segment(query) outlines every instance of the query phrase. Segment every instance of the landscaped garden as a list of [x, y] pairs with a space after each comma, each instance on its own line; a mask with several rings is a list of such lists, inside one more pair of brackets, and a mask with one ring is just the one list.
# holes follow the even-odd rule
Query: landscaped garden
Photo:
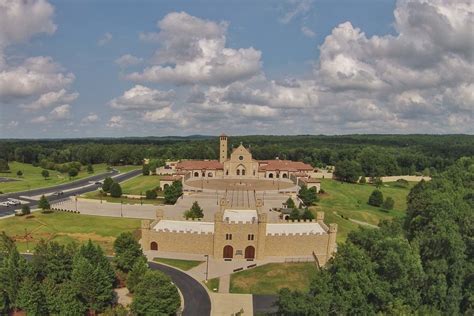
[[80, 243], [86, 242], [90, 239], [94, 242], [102, 247], [106, 253], [112, 254], [112, 247], [115, 239], [121, 232], [133, 232], [140, 228], [140, 220], [134, 219], [80, 215], [68, 213], [56, 212], [45, 214], [36, 212], [30, 215], [19, 217], [13, 217], [0, 220], [0, 231], [5, 231], [6, 234], [14, 239], [20, 252], [24, 252], [33, 249], [40, 239], [53, 240], [63, 244], [69, 243], [74, 241]]
[[307, 262], [303, 263], [271, 263], [247, 270], [235, 273], [231, 275], [230, 284], [230, 293], [275, 294], [282, 288], [288, 288], [292, 290], [308, 291], [311, 280], [316, 273], [318, 269], [314, 262]]

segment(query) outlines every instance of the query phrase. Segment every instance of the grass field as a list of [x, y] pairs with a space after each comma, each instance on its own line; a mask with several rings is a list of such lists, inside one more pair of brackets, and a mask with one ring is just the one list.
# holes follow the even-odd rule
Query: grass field
[[381, 208], [371, 206], [367, 204], [368, 199], [370, 195], [375, 188], [375, 186], [367, 184], [362, 185], [356, 184], [342, 183], [334, 180], [326, 179], [321, 179], [321, 187], [326, 192], [320, 195], [320, 200], [315, 207], [311, 207], [313, 211], [325, 211], [325, 223], [338, 223], [338, 241], [344, 241], [347, 236], [348, 232], [357, 228], [358, 224], [342, 218], [339, 215], [374, 225], [378, 224], [381, 219], [400, 218], [405, 214], [406, 206], [406, 198], [413, 183], [407, 188], [401, 188], [394, 185], [394, 183], [385, 183], [380, 189], [385, 197], [392, 197], [395, 202], [394, 209], [389, 211], [382, 210]]
[[315, 263], [307, 262], [309, 263], [270, 263], [251, 269], [235, 273], [231, 275], [230, 284], [230, 293], [275, 294], [281, 289], [286, 287], [292, 290], [308, 291], [310, 283], [317, 271]]
[[164, 203], [164, 200], [160, 198], [152, 200], [148, 200], [144, 198], [142, 200], [133, 198], [127, 198], [123, 197], [119, 198], [115, 198], [110, 196], [105, 196], [105, 197], [100, 195], [99, 191], [92, 191], [81, 195], [82, 197], [90, 199], [102, 200], [105, 201], [113, 203], [120, 203], [122, 202], [128, 204], [141, 204], [139, 203], [147, 204], [160, 205]]
[[162, 258], [154, 258], [153, 261], [160, 263], [162, 263], [178, 268], [185, 271], [189, 270], [199, 265], [205, 261], [187, 260], [174, 259]]
[[63, 244], [69, 243], [75, 241], [80, 243], [88, 241], [89, 239], [101, 245], [106, 253], [112, 254], [113, 250], [113, 243], [116, 237], [122, 232], [128, 231], [132, 232], [140, 228], [140, 220], [134, 219], [104, 217], [73, 214], [69, 213], [55, 212], [47, 214], [43, 214], [38, 211], [28, 216], [4, 218], [0, 220], [0, 231], [5, 231], [5, 233], [15, 239], [18, 249], [22, 252], [27, 251], [27, 240], [25, 237], [25, 228], [28, 235], [28, 244], [30, 251], [34, 249], [34, 245], [42, 238], [46, 240], [53, 240]]
[[[97, 164], [93, 165], [94, 173], [89, 174], [84, 166], [77, 176], [70, 180], [68, 175], [53, 170], [49, 170], [50, 177], [46, 179], [43, 178], [41, 174], [43, 168], [34, 166], [30, 164], [15, 162], [10, 162], [9, 165], [10, 169], [10, 173], [0, 173], [0, 177], [15, 179], [18, 181], [0, 182], [0, 191], [6, 193], [29, 190], [61, 184], [106, 172], [107, 168], [107, 164]], [[117, 167], [113, 167], [123, 172], [130, 171], [139, 168], [136, 166], [121, 166]], [[20, 169], [23, 173], [22, 177], [17, 177], [17, 173]]]
[[204, 282], [203, 282], [206, 287], [212, 292], [218, 292], [219, 286], [219, 278], [212, 278], [214, 279], [210, 279], [206, 282], [208, 283]]
[[146, 176], [140, 175], [121, 183], [122, 190], [124, 194], [140, 195], [140, 193], [144, 196], [146, 191], [154, 189], [159, 186], [160, 181], [158, 176]]

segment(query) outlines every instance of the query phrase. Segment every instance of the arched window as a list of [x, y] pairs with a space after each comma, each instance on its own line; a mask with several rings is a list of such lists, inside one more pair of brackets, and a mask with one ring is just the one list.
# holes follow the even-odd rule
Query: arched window
[[163, 188], [165, 189], [169, 187], [169, 184], [165, 183], [167, 184], [164, 184]]
[[273, 173], [269, 173], [268, 177], [269, 175], [269, 178], [273, 178]]
[[213, 175], [210, 171], [208, 174], [208, 177], [213, 177]]
[[245, 169], [242, 169], [242, 175], [245, 176]]
[[236, 171], [236, 175], [240, 175], [240, 169], [237, 169]]
[[158, 245], [157, 243], [153, 241], [154, 242], [151, 242], [150, 246], [150, 250], [156, 250], [154, 251], [158, 250]]
[[229, 259], [233, 258], [233, 247], [229, 245], [226, 245], [223, 249], [223, 258], [225, 259]]
[[255, 248], [252, 246], [247, 246], [245, 249], [245, 259], [254, 259], [255, 257]]
[[287, 174], [283, 174], [282, 177], [283, 178], [288, 178], [288, 175]]
[[194, 172], [194, 177], [199, 177], [199, 173], [198, 172]]

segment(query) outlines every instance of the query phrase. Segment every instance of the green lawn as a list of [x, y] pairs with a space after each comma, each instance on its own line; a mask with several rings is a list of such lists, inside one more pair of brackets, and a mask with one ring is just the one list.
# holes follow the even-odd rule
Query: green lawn
[[[4, 182], [0, 182], [0, 191], [6, 193], [29, 190], [61, 184], [91, 176], [106, 172], [107, 168], [107, 164], [97, 164], [93, 165], [94, 173], [90, 174], [86, 171], [86, 167], [84, 166], [77, 176], [70, 180], [68, 175], [52, 170], [48, 170], [50, 175], [49, 179], [44, 179], [41, 174], [43, 168], [34, 166], [30, 164], [15, 162], [9, 162], [10, 172], [6, 173], [0, 173], [0, 177], [11, 178], [19, 181]], [[113, 167], [123, 172], [125, 172], [137, 169], [137, 166], [119, 166], [117, 167]], [[20, 169], [24, 174], [20, 177], [16, 175]]]
[[275, 294], [281, 289], [286, 287], [292, 290], [308, 291], [310, 283], [317, 271], [316, 263], [310, 262], [305, 263], [270, 263], [251, 269], [235, 273], [231, 275], [230, 284], [230, 293]]
[[174, 259], [162, 258], [155, 258], [152, 260], [159, 263], [163, 263], [180, 269], [186, 271], [191, 269], [199, 265], [205, 261], [187, 260]]
[[208, 283], [204, 282], [203, 282], [206, 287], [212, 292], [218, 292], [219, 286], [219, 278], [212, 278], [214, 279], [210, 279], [206, 282]]
[[31, 252], [35, 244], [42, 238], [46, 240], [54, 240], [64, 244], [74, 241], [81, 243], [91, 240], [101, 245], [105, 252], [112, 255], [113, 243], [116, 237], [122, 232], [128, 231], [132, 232], [140, 228], [140, 220], [135, 219], [106, 217], [83, 215], [59, 212], [55, 212], [47, 214], [43, 214], [38, 211], [28, 216], [4, 218], [0, 220], [0, 231], [5, 231], [6, 234], [14, 238], [20, 251], [24, 252], [27, 248], [27, 241], [25, 237], [25, 228], [28, 234], [28, 245]]
[[371, 224], [376, 225], [383, 219], [398, 218], [404, 215], [406, 208], [406, 198], [410, 189], [415, 184], [411, 182], [409, 188], [401, 188], [394, 185], [394, 183], [386, 183], [380, 188], [385, 198], [391, 196], [395, 202], [394, 210], [385, 211], [380, 208], [371, 206], [367, 204], [368, 199], [375, 186], [367, 184], [362, 185], [358, 184], [341, 183], [341, 182], [329, 179], [321, 179], [321, 188], [326, 192], [320, 195], [320, 200], [315, 207], [311, 207], [313, 211], [325, 211], [325, 223], [338, 223], [338, 241], [344, 241], [347, 236], [348, 232], [357, 228], [358, 224], [349, 221], [340, 217], [339, 215]]
[[151, 190], [159, 187], [160, 182], [158, 176], [154, 175], [146, 176], [140, 175], [121, 183], [122, 190], [124, 194], [140, 195], [140, 192], [143, 196], [147, 190]]
[[164, 203], [164, 199], [160, 198], [152, 200], [148, 200], [144, 198], [142, 200], [133, 198], [127, 198], [123, 197], [119, 198], [115, 198], [110, 196], [105, 196], [105, 197], [100, 195], [99, 191], [92, 191], [81, 195], [82, 197], [90, 199], [102, 200], [105, 201], [113, 203], [120, 203], [122, 202], [126, 204], [141, 204], [139, 203], [147, 204], [160, 205]]

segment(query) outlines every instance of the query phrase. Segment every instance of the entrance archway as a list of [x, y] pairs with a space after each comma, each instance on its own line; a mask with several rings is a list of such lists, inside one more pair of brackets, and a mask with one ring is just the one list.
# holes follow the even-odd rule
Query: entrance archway
[[158, 244], [155, 242], [151, 242], [150, 246], [150, 250], [156, 250], [154, 251], [158, 250]]
[[226, 245], [223, 249], [223, 258], [225, 259], [229, 259], [233, 258], [233, 247], [229, 245]]
[[194, 177], [199, 177], [199, 173], [198, 172], [194, 172]]
[[252, 246], [247, 246], [245, 249], [245, 259], [254, 259], [255, 257], [255, 248]]

